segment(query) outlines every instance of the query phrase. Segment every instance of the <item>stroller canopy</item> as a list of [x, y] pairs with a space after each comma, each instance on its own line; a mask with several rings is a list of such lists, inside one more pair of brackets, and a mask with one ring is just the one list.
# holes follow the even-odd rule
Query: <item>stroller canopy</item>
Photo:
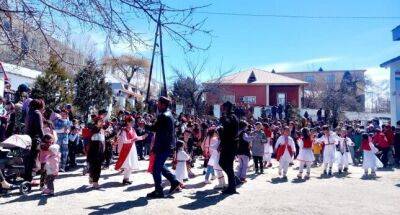
[[5, 148], [16, 148], [29, 149], [31, 146], [32, 141], [29, 135], [19, 135], [15, 134], [17, 135], [13, 135], [1, 143], [0, 142], [0, 146], [1, 146]]

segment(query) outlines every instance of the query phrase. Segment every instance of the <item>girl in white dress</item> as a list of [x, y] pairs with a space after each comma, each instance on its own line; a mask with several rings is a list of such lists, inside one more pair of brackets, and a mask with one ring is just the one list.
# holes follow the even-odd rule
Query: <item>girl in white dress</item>
[[368, 134], [364, 133], [363, 135], [362, 133], [362, 141], [360, 150], [364, 151], [363, 152], [363, 162], [362, 166], [364, 170], [364, 174], [363, 177], [367, 177], [368, 175], [368, 170], [371, 169], [371, 176], [374, 177], [376, 176], [376, 172], [375, 174], [377, 168], [383, 167], [383, 163], [379, 160], [375, 154], [379, 151], [378, 150], [372, 143]]
[[289, 165], [293, 160], [293, 155], [296, 149], [295, 148], [295, 144], [293, 139], [289, 136], [290, 132], [289, 126], [285, 126], [283, 132], [282, 136], [279, 137], [276, 143], [275, 149], [276, 148], [277, 159], [279, 162], [279, 175], [283, 175], [282, 178], [286, 180], [287, 178], [286, 174], [287, 174], [288, 169]]
[[304, 167], [306, 164], [307, 172], [305, 178], [305, 179], [309, 179], [310, 177], [310, 172], [311, 166], [315, 158], [312, 149], [313, 141], [310, 135], [310, 132], [308, 128], [303, 128], [301, 132], [302, 132], [302, 138], [298, 140], [298, 141], [300, 148], [299, 154], [297, 158], [299, 162], [299, 173], [297, 176], [299, 179], [302, 178], [302, 175]]
[[[338, 143], [338, 137], [335, 133], [330, 131], [328, 126], [324, 125], [322, 128], [324, 135], [316, 140], [317, 143], [321, 143], [324, 144], [323, 155], [323, 160], [324, 170], [323, 174], [326, 175], [332, 175], [332, 170], [333, 164], [335, 161], [335, 156], [336, 146]], [[329, 166], [329, 170], [328, 172], [328, 168]]]
[[211, 139], [210, 146], [210, 158], [208, 164], [208, 166], [212, 166], [217, 176], [219, 184], [214, 188], [216, 189], [221, 189], [225, 188], [226, 185], [224, 176], [223, 171], [219, 164], [219, 160], [220, 156], [219, 147], [220, 141], [217, 133], [215, 128], [214, 127], [215, 132], [213, 138]]
[[348, 172], [348, 167], [351, 162], [352, 164], [352, 160], [349, 148], [350, 145], [354, 143], [352, 141], [348, 136], [347, 138], [346, 132], [348, 132], [344, 129], [342, 130], [341, 130], [339, 134], [340, 136], [338, 140], [338, 144], [336, 148], [336, 162], [338, 165], [338, 173], [340, 174], [343, 172]]
[[147, 134], [138, 137], [133, 127], [134, 122], [134, 118], [132, 116], [128, 116], [125, 120], [125, 128], [121, 132], [119, 136], [119, 143], [121, 144], [118, 161], [116, 162], [115, 167], [116, 170], [123, 169], [123, 185], [131, 184], [130, 177], [132, 171], [140, 169], [139, 162], [135, 142], [145, 139], [147, 136]]
[[181, 186], [183, 186], [183, 182], [184, 180], [188, 179], [188, 173], [186, 163], [190, 160], [190, 156], [185, 152], [184, 147], [184, 142], [180, 140], [176, 143], [177, 152], [176, 153], [176, 164], [175, 175], [177, 180], [182, 184]]

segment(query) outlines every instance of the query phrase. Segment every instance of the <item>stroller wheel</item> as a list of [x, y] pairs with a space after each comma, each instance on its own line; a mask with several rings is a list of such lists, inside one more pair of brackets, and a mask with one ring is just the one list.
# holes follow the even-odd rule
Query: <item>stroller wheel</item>
[[29, 193], [31, 190], [31, 186], [30, 182], [23, 182], [20, 186], [20, 188], [19, 186], [20, 193], [25, 195]]

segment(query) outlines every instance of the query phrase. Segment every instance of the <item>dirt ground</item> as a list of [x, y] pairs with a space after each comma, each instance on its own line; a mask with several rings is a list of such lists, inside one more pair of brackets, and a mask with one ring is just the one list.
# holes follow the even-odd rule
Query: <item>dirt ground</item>
[[[122, 176], [111, 168], [102, 172], [101, 184], [103, 189], [93, 190], [88, 187], [88, 176], [82, 176], [82, 169], [71, 172], [61, 174], [55, 183], [56, 193], [54, 197], [43, 197], [35, 187], [29, 195], [21, 196], [15, 191], [0, 197], [0, 214], [52, 214], [154, 214], [247, 214], [350, 214], [400, 214], [400, 169], [395, 169], [378, 171], [375, 179], [361, 179], [363, 171], [360, 167], [350, 167], [350, 174], [343, 176], [336, 174], [329, 178], [320, 178], [322, 168], [312, 168], [311, 179], [306, 181], [295, 179], [298, 171], [296, 164], [290, 168], [288, 181], [278, 180], [277, 162], [262, 175], [255, 175], [252, 171], [248, 171], [248, 182], [238, 188], [239, 194], [228, 196], [223, 195], [217, 190], [212, 189], [218, 182], [214, 181], [212, 185], [205, 185], [199, 160], [194, 169], [197, 176], [186, 183], [186, 190], [164, 199], [148, 200], [145, 196], [154, 189], [151, 175], [143, 170], [133, 174], [133, 184], [128, 186], [121, 186]], [[141, 165], [144, 170], [147, 166], [147, 161], [142, 161]]]

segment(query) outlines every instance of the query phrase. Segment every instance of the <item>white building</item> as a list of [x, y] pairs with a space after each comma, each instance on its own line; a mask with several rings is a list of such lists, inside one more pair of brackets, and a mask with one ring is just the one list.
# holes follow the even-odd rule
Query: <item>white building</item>
[[[10, 84], [11, 84], [11, 90], [12, 90], [16, 91], [19, 85], [24, 84], [25, 84], [30, 87], [33, 85], [36, 79], [42, 72], [24, 67], [7, 63], [0, 62], [0, 66], [2, 66]], [[3, 96], [4, 88], [4, 78], [5, 78], [3, 73], [1, 73], [0, 78], [0, 96]]]
[[[390, 68], [390, 92], [391, 112], [391, 121], [394, 126], [396, 122], [400, 120], [400, 56], [397, 57], [383, 63], [380, 65], [381, 67]], [[391, 31], [393, 32], [393, 40], [396, 41], [400, 41], [400, 25]]]

